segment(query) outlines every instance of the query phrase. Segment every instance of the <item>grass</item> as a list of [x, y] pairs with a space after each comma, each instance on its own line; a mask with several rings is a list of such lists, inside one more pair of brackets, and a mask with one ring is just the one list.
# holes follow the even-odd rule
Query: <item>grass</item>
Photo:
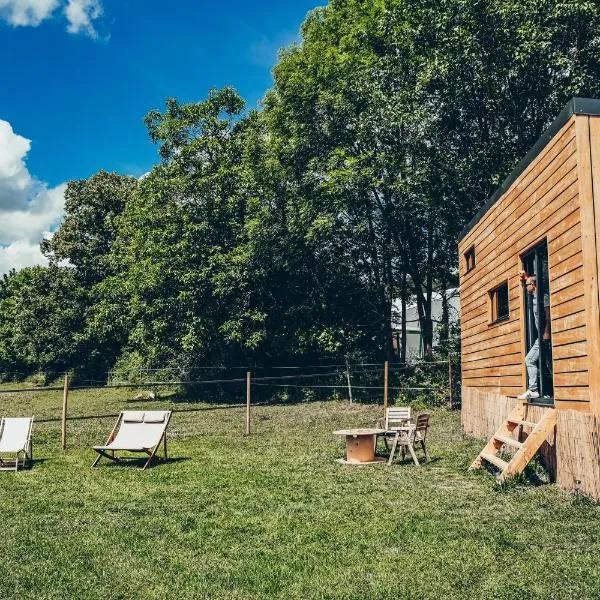
[[[490, 475], [465, 470], [482, 445], [461, 435], [458, 414], [438, 409], [433, 415], [430, 448], [433, 461], [419, 469], [408, 463], [394, 466], [347, 467], [334, 462], [343, 452], [343, 441], [331, 432], [342, 427], [372, 425], [382, 408], [333, 402], [259, 407], [253, 410], [253, 436], [243, 436], [244, 409], [218, 407], [166, 398], [152, 403], [132, 403], [133, 392], [108, 390], [73, 391], [70, 400], [69, 448], [60, 452], [60, 392], [26, 393], [0, 397], [5, 415], [35, 414], [34, 439], [35, 466], [29, 471], [0, 474], [1, 539], [0, 598], [114, 598], [361, 598], [595, 598], [600, 596], [600, 507], [548, 485], [535, 486], [525, 481], [499, 489]], [[104, 442], [120, 408], [162, 408], [168, 406], [176, 410], [171, 423], [169, 449], [174, 461], [144, 471], [106, 464], [93, 471], [91, 444]], [[91, 420], [85, 415], [107, 415]]]

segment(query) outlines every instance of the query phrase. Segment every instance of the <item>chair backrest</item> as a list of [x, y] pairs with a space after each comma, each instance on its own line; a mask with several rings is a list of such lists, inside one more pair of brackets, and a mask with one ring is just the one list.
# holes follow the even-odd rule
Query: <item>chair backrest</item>
[[415, 436], [422, 440], [425, 440], [429, 424], [430, 412], [426, 412], [418, 415], [415, 422], [415, 428], [414, 430]]
[[404, 426], [411, 417], [411, 407], [388, 407], [386, 412], [385, 427], [386, 430], [392, 430]]
[[0, 423], [1, 432], [0, 435], [0, 451], [5, 452], [17, 452], [23, 450], [27, 450], [29, 443], [33, 421], [33, 417], [17, 418], [9, 418], [3, 417]]
[[120, 418], [120, 426], [113, 440], [114, 443], [124, 447], [130, 446], [132, 448], [142, 447], [145, 448], [152, 448], [159, 443], [165, 431], [170, 419], [171, 411], [122, 411]]

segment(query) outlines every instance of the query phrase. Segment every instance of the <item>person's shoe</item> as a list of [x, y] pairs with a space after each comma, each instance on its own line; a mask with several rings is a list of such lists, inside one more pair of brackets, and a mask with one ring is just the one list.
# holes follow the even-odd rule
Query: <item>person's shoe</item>
[[517, 399], [524, 400], [539, 399], [540, 395], [537, 391], [527, 390], [525, 390], [527, 391], [517, 397]]

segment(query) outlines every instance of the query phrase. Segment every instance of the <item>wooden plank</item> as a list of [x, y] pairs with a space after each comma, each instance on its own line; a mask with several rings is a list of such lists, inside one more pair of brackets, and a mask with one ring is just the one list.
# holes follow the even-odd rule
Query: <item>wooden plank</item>
[[565, 373], [583, 371], [588, 371], [589, 359], [585, 354], [584, 356], [556, 359], [553, 356], [553, 369], [554, 373]]
[[478, 341], [490, 340], [508, 333], [515, 333], [519, 331], [519, 325], [518, 320], [514, 319], [503, 321], [495, 324], [489, 324], [480, 325], [470, 330], [468, 334], [461, 338], [466, 345], [471, 340], [476, 337]]
[[558, 400], [555, 397], [555, 406], [557, 410], [574, 410], [584, 412], [590, 412], [590, 401], [580, 401]]
[[584, 288], [583, 281], [579, 281], [559, 291], [556, 291], [550, 286], [551, 302], [551, 306], [556, 306], [562, 303], [584, 295]]
[[585, 299], [582, 295], [567, 302], [562, 303], [556, 307], [551, 310], [551, 315], [553, 319], [561, 319], [568, 316], [585, 310]]
[[589, 387], [574, 387], [572, 386], [562, 387], [554, 386], [554, 400], [570, 400], [590, 401], [590, 392]]
[[470, 379], [493, 376], [500, 377], [521, 375], [521, 360], [508, 365], [485, 367], [485, 366], [475, 369], [463, 369], [462, 372], [463, 379]]
[[510, 342], [505, 344], [490, 346], [481, 351], [471, 352], [462, 352], [463, 362], [464, 364], [477, 361], [482, 358], [497, 357], [522, 352], [522, 343], [520, 342]]
[[568, 227], [565, 231], [548, 242], [549, 259], [552, 263], [552, 256], [575, 241], [581, 239], [581, 230], [578, 220], [572, 226]]
[[522, 388], [524, 385], [523, 379], [521, 375], [515, 376], [490, 376], [483, 378], [463, 377], [463, 384], [472, 387], [481, 386], [483, 381], [485, 381], [486, 385], [496, 387], [502, 386], [502, 387], [506, 386]]
[[[590, 153], [590, 183], [592, 195], [593, 216], [595, 237], [595, 253], [593, 258], [595, 258], [596, 274], [594, 282], [589, 282], [589, 291], [593, 297], [590, 307], [592, 311], [589, 315], [588, 330], [588, 337], [590, 349], [600, 348], [600, 261], [597, 256], [600, 249], [600, 120], [596, 117], [588, 117]], [[600, 414], [600, 365], [592, 367], [590, 381], [591, 391], [592, 409], [594, 413]], [[593, 249], [586, 245], [584, 258], [587, 259], [588, 253]], [[589, 211], [589, 197], [585, 205], [585, 210]], [[597, 358], [599, 354], [589, 354]]]
[[[553, 334], [553, 349], [559, 346], [566, 344], [571, 344], [575, 342], [586, 342], [586, 327], [584, 326], [569, 330], [560, 332]], [[586, 345], [586, 354], [589, 354], [587, 350], [588, 350]]]
[[[592, 185], [592, 175], [590, 133], [590, 119], [586, 116], [577, 116], [575, 121], [577, 142], [579, 192], [582, 218], [583, 276], [585, 286], [585, 308], [588, 321], [586, 329], [587, 333], [588, 356], [600, 357], [600, 314], [598, 288], [598, 268], [594, 200], [594, 193]], [[600, 411], [600, 368], [594, 368], [590, 373], [589, 383], [590, 387], [590, 395], [594, 403], [593, 409]]]
[[554, 373], [554, 387], [569, 387], [573, 386], [580, 387], [584, 387], [589, 386], [589, 374], [587, 370], [586, 371], [562, 373]]
[[579, 252], [569, 258], [551, 267], [549, 269], [550, 282], [564, 275], [571, 272], [575, 269], [583, 264], [582, 252]]
[[551, 293], [555, 293], [564, 289], [571, 286], [584, 281], [584, 274], [583, 265], [580, 267], [578, 267], [572, 271], [553, 280], [551, 278], [550, 285]]
[[[556, 267], [562, 262], [582, 251], [581, 250], [581, 227], [572, 227], [565, 233], [578, 236], [562, 246], [556, 243], [548, 244], [548, 260], [550, 268]], [[562, 234], [559, 239], [563, 239]], [[567, 240], [570, 238], [566, 237], [564, 239]]]
[[484, 356], [475, 361], [465, 361], [463, 364], [463, 373], [467, 370], [474, 370], [488, 367], [489, 366], [500, 366], [520, 364], [523, 362], [523, 356], [521, 352], [512, 353], [512, 354], [489, 356], [490, 355]]
[[[511, 186], [505, 195], [513, 196], [517, 200], [521, 194], [527, 190], [527, 183], [531, 182], [537, 176], [544, 176], [545, 170], [554, 160], [558, 156], [564, 154], [565, 148], [572, 144], [575, 138], [574, 119], [570, 119], [527, 168]], [[480, 229], [488, 226], [489, 222], [495, 219], [501, 219], [505, 217], [502, 209], [497, 202], [483, 217], [478, 224], [482, 227], [476, 227], [467, 234], [460, 243], [461, 253], [467, 250], [471, 245], [479, 243], [480, 239], [477, 234]]]
[[466, 353], [481, 351], [492, 346], [498, 346], [510, 343], [519, 342], [520, 340], [518, 330], [495, 338], [492, 345], [488, 339], [480, 340], [474, 338], [467, 343], [462, 343], [462, 350]]
[[583, 326], [585, 326], [587, 322], [587, 318], [584, 311], [583, 312], [568, 315], [559, 319], [552, 318], [551, 327], [552, 334]]
[[580, 357], [587, 356], [587, 345], [584, 340], [583, 342], [572, 343], [557, 347], [555, 347], [553, 342], [553, 359], [554, 361], [563, 359]]

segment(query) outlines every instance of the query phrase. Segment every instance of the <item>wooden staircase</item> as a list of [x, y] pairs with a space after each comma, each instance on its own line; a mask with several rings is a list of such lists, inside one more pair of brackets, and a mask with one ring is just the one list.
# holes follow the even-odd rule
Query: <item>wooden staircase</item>
[[[470, 470], [482, 467], [485, 461], [500, 469], [496, 479], [501, 483], [516, 474], [521, 473], [543, 443], [552, 432], [556, 422], [556, 411], [553, 407], [546, 409], [538, 422], [526, 421], [527, 406], [526, 402], [519, 402], [471, 465]], [[497, 455], [504, 445], [515, 450], [510, 460], [506, 461]], [[522, 443], [512, 436], [523, 430], [529, 430], [527, 437]]]

